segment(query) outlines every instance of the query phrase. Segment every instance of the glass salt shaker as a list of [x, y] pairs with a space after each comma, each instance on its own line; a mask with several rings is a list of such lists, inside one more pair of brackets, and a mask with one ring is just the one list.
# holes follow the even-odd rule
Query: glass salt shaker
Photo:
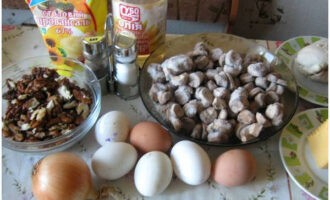
[[107, 48], [106, 41], [104, 36], [95, 36], [91, 37], [85, 37], [83, 40], [83, 53], [85, 60], [85, 64], [90, 67], [100, 82], [102, 96], [108, 93], [108, 78], [109, 78], [108, 74], [109, 68], [108, 70], [109, 64], [106, 48]]
[[127, 100], [136, 98], [139, 94], [138, 87], [139, 67], [136, 62], [137, 57], [136, 38], [133, 34], [126, 32], [116, 33], [114, 40], [114, 71], [115, 91], [116, 95], [117, 95], [123, 99]]

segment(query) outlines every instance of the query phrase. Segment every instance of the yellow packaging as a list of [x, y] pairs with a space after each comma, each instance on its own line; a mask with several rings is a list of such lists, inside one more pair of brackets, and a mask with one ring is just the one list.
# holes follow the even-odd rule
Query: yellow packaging
[[[26, 0], [26, 3], [29, 5], [30, 9], [34, 16], [35, 21], [39, 28], [46, 46], [50, 55], [53, 55], [74, 58], [83, 61], [82, 46], [83, 37], [90, 36], [104, 35], [104, 28], [107, 12], [107, 0]], [[58, 64], [62, 64], [59, 59]]]

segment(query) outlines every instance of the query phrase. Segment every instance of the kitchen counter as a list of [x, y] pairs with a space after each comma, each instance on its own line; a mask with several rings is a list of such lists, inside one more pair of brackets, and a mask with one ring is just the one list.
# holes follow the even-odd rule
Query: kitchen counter
[[[145, 198], [138, 193], [133, 182], [133, 172], [116, 181], [105, 181], [98, 179], [93, 173], [93, 181], [96, 186], [107, 184], [116, 187], [120, 192], [122, 199], [244, 199], [292, 199], [307, 200], [314, 199], [301, 190], [290, 178], [286, 172], [280, 158], [279, 149], [279, 133], [265, 141], [242, 147], [250, 152], [256, 157], [257, 163], [257, 174], [255, 179], [250, 183], [243, 186], [229, 188], [218, 185], [210, 179], [204, 184], [197, 186], [190, 186], [185, 184], [178, 179], [174, 177], [168, 188], [161, 194], [152, 198]], [[2, 199], [34, 199], [31, 189], [31, 175], [32, 167], [43, 155], [22, 153], [2, 148]], [[2, 33], [2, 61], [4, 66], [16, 60], [37, 55], [47, 55], [47, 52], [38, 29], [34, 27], [25, 27], [3, 26]], [[105, 113], [112, 110], [119, 110], [127, 113], [132, 125], [144, 120], [155, 121], [145, 108], [140, 98], [134, 100], [126, 101], [122, 100], [116, 96], [110, 94], [102, 97], [102, 108], [100, 116]], [[66, 150], [77, 154], [83, 158], [90, 165], [91, 159], [94, 152], [100, 147], [94, 137], [94, 130], [92, 129], [88, 135], [74, 146]], [[207, 146], [202, 146], [213, 160], [220, 154], [229, 148], [219, 148]], [[280, 42], [274, 41], [263, 41], [259, 40], [256, 42], [266, 47], [273, 52]], [[300, 103], [297, 112], [316, 106], [300, 99]], [[175, 142], [180, 139], [174, 137]]]

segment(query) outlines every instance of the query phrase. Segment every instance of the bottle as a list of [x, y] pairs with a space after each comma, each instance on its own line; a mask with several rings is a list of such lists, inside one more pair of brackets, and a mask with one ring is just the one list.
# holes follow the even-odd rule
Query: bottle
[[108, 80], [109, 64], [107, 52], [107, 48], [105, 36], [94, 36], [92, 37], [85, 37], [82, 42], [83, 44], [83, 55], [85, 59], [85, 64], [89, 67], [90, 67], [100, 82], [102, 96], [108, 93]]
[[129, 31], [135, 34], [137, 41], [138, 52], [139, 58], [144, 59], [161, 44], [165, 42], [166, 29], [167, 9], [167, 0], [112, 0], [112, 8], [114, 24], [114, 30], [116, 34], [123, 31]]
[[114, 58], [114, 81], [115, 91], [116, 95], [120, 97], [125, 100], [133, 99], [138, 97], [139, 92], [138, 87], [139, 67], [136, 61], [137, 56], [136, 39], [135, 35], [131, 33], [127, 32], [121, 32], [115, 35], [114, 42], [114, 50], [113, 54]]

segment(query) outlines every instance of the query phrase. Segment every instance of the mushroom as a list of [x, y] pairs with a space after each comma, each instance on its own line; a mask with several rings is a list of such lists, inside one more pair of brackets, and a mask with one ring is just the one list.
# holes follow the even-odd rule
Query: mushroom
[[238, 122], [244, 124], [251, 124], [256, 122], [256, 118], [254, 113], [249, 110], [245, 109], [246, 110], [243, 110], [238, 114], [237, 119]]
[[266, 75], [267, 80], [270, 82], [272, 82], [276, 83], [278, 79], [278, 76], [277, 75], [273, 73], [270, 73]]
[[187, 85], [189, 78], [189, 74], [185, 72], [181, 74], [176, 76], [171, 76], [171, 77], [169, 81], [171, 85], [176, 86]]
[[277, 102], [279, 102], [280, 98], [278, 94], [274, 91], [267, 91], [266, 93], [265, 100], [267, 104], [271, 104]]
[[157, 63], [151, 63], [148, 67], [147, 71], [151, 77], [154, 82], [162, 82], [162, 83], [166, 81], [165, 73], [164, 72], [161, 65]]
[[[154, 83], [153, 83], [149, 91], [149, 95], [153, 101], [158, 102], [162, 104], [164, 104], [171, 98], [172, 98], [172, 91], [171, 87], [167, 84], [165, 84], [156, 82]], [[168, 93], [166, 92], [170, 93], [164, 96], [161, 95], [160, 92], [164, 93]], [[166, 97], [165, 99], [162, 97]], [[168, 97], [169, 99], [167, 99]], [[170, 96], [167, 96], [168, 95]]]
[[242, 66], [242, 58], [239, 53], [238, 53], [233, 50], [231, 50], [227, 52], [225, 58], [225, 65], [230, 66], [234, 68], [239, 68], [241, 69], [242, 68], [241, 64]]
[[263, 76], [264, 77], [256, 77], [255, 80], [255, 85], [263, 89], [267, 89], [268, 87], [268, 82], [267, 78]]
[[177, 88], [179, 89], [176, 89], [174, 95], [176, 100], [180, 105], [184, 105], [185, 104], [191, 99], [191, 95], [193, 94], [193, 89], [191, 87], [184, 85], [182, 85]]
[[210, 107], [202, 111], [199, 115], [200, 120], [204, 123], [207, 124], [209, 124], [213, 122], [218, 116], [218, 114], [214, 107]]
[[220, 57], [218, 62], [221, 67], [223, 67], [225, 64], [226, 53], [223, 53]]
[[201, 107], [202, 107], [201, 103], [195, 99], [193, 100], [191, 100], [183, 106], [183, 109], [186, 116], [189, 117], [193, 118], [194, 117], [201, 111]]
[[198, 139], [202, 139], [202, 135], [203, 129], [202, 124], [196, 124], [192, 131], [190, 135], [192, 138]]
[[232, 125], [228, 120], [216, 119], [212, 122], [212, 123], [207, 126], [208, 137], [207, 138], [208, 141], [211, 142], [223, 143], [228, 141], [231, 135], [232, 129], [233, 129]]
[[198, 57], [194, 59], [194, 62], [197, 69], [204, 70], [213, 68], [213, 62], [208, 56], [202, 55], [203, 56], [198, 56]]
[[216, 84], [213, 80], [209, 80], [208, 82], [207, 80], [206, 86], [210, 91], [214, 91], [218, 86]]
[[263, 127], [261, 124], [255, 123], [251, 123], [253, 124], [239, 124], [236, 130], [236, 135], [242, 142], [246, 142], [259, 136], [260, 132], [262, 131]]
[[222, 49], [218, 48], [215, 48], [210, 51], [210, 56], [212, 60], [213, 62], [214, 60], [214, 62], [219, 60], [220, 56], [224, 53]]
[[265, 115], [271, 120], [272, 124], [272, 125], [276, 126], [280, 125], [283, 121], [283, 115], [284, 113], [283, 104], [276, 102], [277, 103], [269, 104], [267, 107], [265, 111]]
[[212, 103], [212, 106], [217, 110], [226, 109], [228, 106], [226, 100], [218, 97], [215, 97]]
[[239, 78], [242, 84], [247, 84], [245, 83], [253, 82], [255, 78], [250, 74], [248, 73], [244, 73], [240, 75]]
[[246, 91], [243, 87], [239, 87], [233, 91], [230, 96], [229, 105], [231, 111], [235, 114], [236, 114], [248, 107], [249, 103], [247, 96]]
[[228, 110], [226, 109], [221, 109], [219, 112], [218, 120], [219, 119], [226, 120], [227, 119], [229, 114], [228, 115]]
[[282, 95], [283, 94], [285, 89], [284, 86], [280, 85], [277, 85], [276, 88], [276, 92], [278, 95]]
[[214, 98], [213, 95], [210, 90], [205, 87], [200, 87], [196, 89], [195, 94], [196, 99], [200, 100], [202, 104], [205, 108], [209, 107], [212, 103]]
[[196, 43], [192, 52], [190, 52], [190, 55], [194, 57], [199, 56], [207, 56], [209, 54], [209, 50], [205, 43], [201, 42], [197, 42], [199, 43]]
[[248, 82], [250, 83], [247, 83], [244, 85], [243, 86], [247, 92], [249, 94], [251, 90], [255, 88], [255, 86], [253, 82]]
[[173, 117], [180, 118], [184, 116], [184, 111], [182, 107], [180, 107], [182, 106], [176, 103], [172, 103], [167, 110], [167, 116], [168, 116], [167, 118]]
[[194, 126], [195, 128], [196, 122], [194, 120], [188, 117], [184, 117], [180, 119], [182, 124], [182, 128], [181, 131], [186, 134], [190, 134], [193, 130]]
[[249, 99], [250, 98], [254, 98], [257, 94], [262, 93], [265, 91], [259, 87], [254, 87], [256, 88], [251, 89], [248, 94]]
[[158, 92], [157, 93], [157, 97], [159, 104], [163, 105], [170, 101], [171, 100], [173, 96], [172, 91], [160, 91]]
[[178, 132], [179, 131], [182, 129], [183, 125], [180, 119], [174, 116], [170, 116], [168, 120], [169, 120], [170, 123], [174, 129], [174, 130]]
[[259, 63], [254, 63], [249, 65], [247, 68], [248, 73], [252, 75], [253, 76], [258, 77], [262, 77], [266, 75], [269, 71], [268, 67], [262, 62], [257, 62]]
[[226, 72], [221, 71], [223, 72], [219, 72], [218, 74], [214, 75], [214, 78], [215, 82], [218, 86], [228, 88], [229, 86], [229, 82], [228, 78], [225, 73]]
[[229, 90], [231, 91], [237, 88], [236, 84], [237, 85], [238, 85], [235, 80], [231, 74], [225, 72], [225, 74], [227, 77], [229, 85], [227, 86], [229, 86]]
[[214, 88], [213, 93], [214, 97], [218, 97], [224, 99], [228, 99], [230, 95], [229, 92], [229, 90], [223, 87], [219, 87], [215, 89]]
[[188, 85], [194, 88], [196, 88], [200, 86], [204, 79], [204, 75], [205, 76], [203, 72], [199, 71], [195, 71], [197, 72], [190, 73], [189, 76], [189, 81]]
[[262, 126], [266, 128], [271, 126], [271, 123], [262, 113], [258, 112], [256, 114], [256, 119], [257, 123], [261, 124]]
[[188, 72], [192, 70], [193, 68], [193, 63], [192, 59], [188, 56], [183, 54], [181, 54], [169, 58], [164, 61], [161, 65], [161, 66], [163, 69], [167, 80], [169, 80], [169, 76], [172, 75], [178, 75], [184, 72]]
[[220, 72], [221, 71], [219, 71], [216, 69], [207, 69], [205, 73], [206, 78], [211, 80], [215, 78], [213, 77]]
[[259, 108], [262, 108], [266, 106], [267, 105], [266, 100], [266, 94], [262, 92], [261, 92], [257, 94], [254, 98], [255, 103], [257, 104]]

